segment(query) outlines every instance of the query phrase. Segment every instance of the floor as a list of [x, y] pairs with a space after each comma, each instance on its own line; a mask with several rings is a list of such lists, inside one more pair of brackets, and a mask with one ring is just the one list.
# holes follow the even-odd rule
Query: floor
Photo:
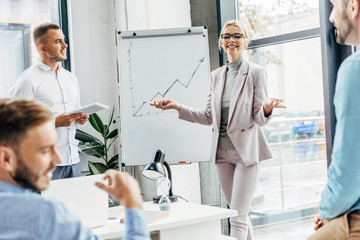
[[254, 228], [255, 240], [304, 240], [314, 232], [313, 228], [314, 224], [312, 218], [309, 218], [288, 222], [271, 225], [263, 227]]

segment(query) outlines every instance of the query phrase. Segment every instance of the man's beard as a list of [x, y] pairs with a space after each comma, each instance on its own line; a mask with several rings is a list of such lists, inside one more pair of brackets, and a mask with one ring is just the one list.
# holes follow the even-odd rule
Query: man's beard
[[[28, 189], [36, 192], [40, 192], [42, 190], [37, 187], [36, 187], [35, 183], [39, 180], [40, 176], [32, 172], [25, 164], [22, 158], [18, 155], [17, 158], [18, 159], [17, 164], [17, 168], [15, 173], [14, 180], [21, 186], [26, 189]], [[55, 165], [50, 165], [48, 171], [52, 169], [54, 169]]]
[[[65, 57], [63, 57], [60, 53], [58, 54], [52, 54], [50, 57], [50, 59], [54, 62], [61, 62], [66, 60], [67, 59], [67, 55], [65, 53]], [[66, 53], [66, 49], [65, 52]]]
[[53, 62], [61, 62], [67, 59], [65, 58], [63, 58], [59, 56], [55, 56], [50, 58]]
[[351, 31], [352, 27], [350, 22], [348, 18], [348, 13], [347, 15], [346, 10], [344, 10], [342, 14], [342, 21], [339, 25], [341, 26], [341, 30], [338, 30], [336, 27], [335, 32], [336, 41], [339, 45], [340, 44], [344, 45], [348, 36]]

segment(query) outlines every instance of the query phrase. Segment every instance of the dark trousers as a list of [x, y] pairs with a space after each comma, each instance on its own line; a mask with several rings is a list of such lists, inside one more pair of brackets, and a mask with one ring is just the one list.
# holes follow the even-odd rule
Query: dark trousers
[[53, 173], [53, 175], [52, 180], [68, 178], [79, 177], [81, 176], [81, 169], [80, 162], [72, 165], [62, 166], [57, 166], [56, 170]]

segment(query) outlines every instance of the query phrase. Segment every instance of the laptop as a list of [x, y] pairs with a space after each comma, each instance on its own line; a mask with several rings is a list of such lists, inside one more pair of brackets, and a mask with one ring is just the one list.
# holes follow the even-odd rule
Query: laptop
[[108, 222], [108, 194], [94, 185], [96, 181], [104, 182], [103, 175], [92, 175], [81, 177], [64, 179], [51, 181], [48, 189], [42, 192], [42, 196], [58, 200], [63, 202], [80, 217], [84, 225], [91, 227], [96, 227], [106, 225]]

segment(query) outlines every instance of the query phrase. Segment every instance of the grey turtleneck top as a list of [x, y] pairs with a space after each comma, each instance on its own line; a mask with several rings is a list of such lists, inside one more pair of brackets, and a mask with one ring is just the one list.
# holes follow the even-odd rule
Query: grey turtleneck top
[[219, 137], [218, 144], [218, 148], [221, 149], [231, 150], [235, 150], [235, 147], [234, 147], [232, 142], [227, 133], [227, 128], [229, 117], [229, 112], [230, 100], [233, 89], [236, 79], [237, 78], [239, 69], [243, 59], [242, 58], [232, 63], [227, 63], [227, 74], [223, 91], [221, 103], [221, 119]]

